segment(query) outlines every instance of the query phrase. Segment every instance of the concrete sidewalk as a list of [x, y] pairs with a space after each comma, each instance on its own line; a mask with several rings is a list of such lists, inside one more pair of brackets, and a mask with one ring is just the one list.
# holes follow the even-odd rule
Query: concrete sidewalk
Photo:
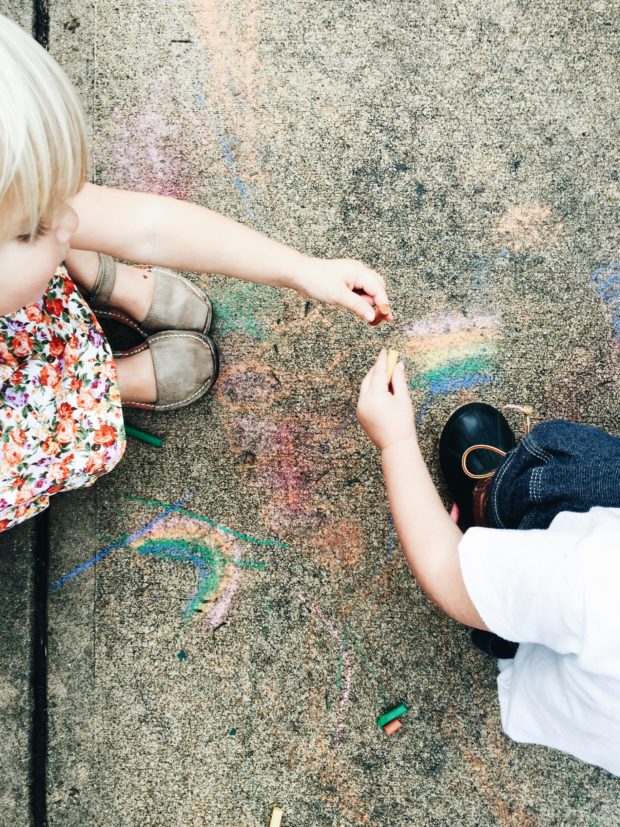
[[[341, 313], [308, 305], [296, 295], [237, 283], [218, 276], [192, 276], [214, 300], [222, 372], [212, 396], [184, 412], [166, 416], [128, 415], [128, 421], [167, 438], [161, 450], [132, 441], [121, 465], [91, 489], [56, 498], [51, 511], [52, 545], [49, 638], [49, 824], [60, 827], [258, 827], [268, 824], [273, 805], [284, 807], [283, 827], [447, 825], [617, 825], [618, 782], [606, 773], [548, 749], [514, 744], [501, 734], [494, 665], [471, 649], [466, 631], [433, 609], [407, 570], [390, 522], [376, 453], [355, 423], [354, 408], [361, 378], [382, 343], [399, 348], [407, 364], [425, 456], [432, 459], [441, 423], [454, 406], [467, 400], [531, 403], [541, 419], [564, 416], [619, 432], [618, 234], [618, 3], [575, 0], [303, 3], [299, 0], [122, 0], [116, 3], [50, 2], [50, 49], [81, 92], [91, 132], [94, 182], [174, 195], [210, 206], [310, 253], [359, 257], [385, 274], [398, 319], [392, 329], [368, 330]], [[0, 790], [0, 825], [28, 825], [29, 527], [1, 540], [3, 661], [0, 715], [9, 737], [0, 748], [8, 788]], [[402, 731], [390, 739], [376, 728], [376, 716], [402, 700], [411, 708]], [[0, 0], [0, 7], [28, 27], [29, 5]]]

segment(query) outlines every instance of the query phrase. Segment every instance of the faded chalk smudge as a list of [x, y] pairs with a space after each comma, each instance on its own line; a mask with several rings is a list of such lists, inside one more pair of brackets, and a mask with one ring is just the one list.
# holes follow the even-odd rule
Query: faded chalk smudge
[[516, 205], [508, 209], [499, 220], [496, 227], [496, 235], [501, 245], [516, 253], [531, 249], [546, 249], [556, 244], [563, 230], [563, 224], [555, 219], [551, 209], [548, 205], [535, 204]]
[[241, 178], [238, 173], [236, 165], [229, 141], [225, 135], [218, 129], [209, 110], [205, 99], [201, 92], [197, 92], [194, 99], [196, 105], [203, 115], [206, 123], [218, 144], [228, 170], [232, 177], [235, 187], [242, 197], [246, 214], [253, 225], [258, 226], [255, 211], [252, 203], [250, 189]]
[[609, 311], [615, 339], [620, 339], [620, 262], [610, 262], [601, 265], [594, 270], [590, 277], [590, 282]]
[[463, 330], [480, 329], [494, 329], [497, 325], [500, 318], [496, 315], [478, 315], [468, 316], [458, 313], [448, 313], [438, 315], [428, 316], [409, 326], [404, 330], [404, 335], [410, 338], [422, 338], [428, 336], [436, 336], [449, 333], [453, 334]]
[[179, 153], [179, 119], [169, 123], [161, 113], [167, 109], [162, 103], [171, 97], [170, 81], [167, 75], [162, 74], [153, 79], [145, 91], [144, 100], [149, 102], [138, 114], [135, 122], [128, 121], [119, 108], [114, 109], [113, 120], [116, 126], [116, 134], [113, 140], [112, 149], [117, 167], [123, 171], [123, 182], [125, 186], [136, 190], [155, 193], [185, 200], [191, 192], [191, 169], [189, 161]]

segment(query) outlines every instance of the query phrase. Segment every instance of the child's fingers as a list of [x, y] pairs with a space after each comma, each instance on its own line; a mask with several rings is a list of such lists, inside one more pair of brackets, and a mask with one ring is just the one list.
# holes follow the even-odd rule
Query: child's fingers
[[405, 368], [403, 362], [398, 362], [393, 371], [391, 382], [392, 387], [395, 396], [405, 395], [409, 396], [409, 390]]
[[385, 348], [382, 348], [372, 369], [372, 373], [370, 387], [373, 391], [387, 390], [388, 385], [387, 374], [387, 352]]
[[379, 325], [382, 321], [386, 321], [390, 322], [394, 319], [392, 311], [388, 301], [383, 278], [378, 274], [373, 271], [369, 271], [369, 279], [365, 282], [356, 281], [356, 285], [353, 289], [354, 293], [363, 297], [374, 309], [375, 314], [374, 319], [369, 323], [373, 326]]
[[360, 389], [360, 396], [364, 394], [369, 390], [371, 382], [373, 368], [371, 368], [364, 377], [361, 384]]
[[356, 274], [355, 289], [360, 289], [374, 298], [376, 304], [389, 304], [384, 281], [377, 273], [369, 269], [365, 268]]
[[353, 291], [362, 298], [370, 307], [374, 308], [374, 299], [370, 296], [364, 293], [357, 293], [357, 291]]
[[374, 321], [375, 316], [375, 312], [367, 296], [358, 294], [349, 289], [345, 288], [339, 295], [337, 302], [343, 307], [350, 310], [357, 316], [365, 321], [370, 322]]
[[381, 314], [391, 321], [391, 311], [384, 280], [379, 274], [374, 271], [364, 267], [356, 276], [354, 288], [357, 291], [362, 291], [372, 298], [373, 302], [380, 310]]

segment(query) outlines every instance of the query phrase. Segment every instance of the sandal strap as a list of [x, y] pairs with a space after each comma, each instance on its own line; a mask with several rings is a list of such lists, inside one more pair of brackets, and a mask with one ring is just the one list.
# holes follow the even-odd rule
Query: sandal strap
[[114, 287], [116, 274], [116, 264], [114, 259], [109, 255], [98, 253], [99, 263], [98, 271], [94, 286], [89, 299], [89, 303], [92, 307], [103, 308], [107, 306]]
[[472, 452], [478, 450], [487, 450], [505, 457], [508, 453], [494, 446], [483, 444], [469, 446], [463, 454], [461, 463], [463, 472], [472, 479], [485, 479], [491, 477], [495, 474], [495, 469], [481, 474], [475, 474], [469, 471], [467, 467], [467, 459]]

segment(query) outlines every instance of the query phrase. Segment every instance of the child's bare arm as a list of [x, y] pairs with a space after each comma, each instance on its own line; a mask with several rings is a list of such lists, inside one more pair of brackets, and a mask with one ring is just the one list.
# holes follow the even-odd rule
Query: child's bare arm
[[358, 417], [365, 430], [381, 451], [383, 468], [390, 505], [399, 537], [410, 567], [426, 593], [442, 610], [455, 619], [472, 627], [487, 629], [466, 591], [459, 562], [458, 549], [462, 534], [446, 511], [429, 474], [418, 445], [415, 429], [412, 405], [402, 362], [394, 370], [391, 394], [387, 380], [387, 356], [382, 350], [376, 363], [363, 382], [358, 405]]
[[408, 562], [419, 583], [431, 599], [445, 612], [456, 620], [475, 628], [487, 629], [466, 591], [459, 562], [458, 549], [462, 534], [445, 509], [429, 474], [416, 439], [412, 439], [389, 446], [382, 451], [382, 464], [388, 496], [396, 528]]
[[[376, 307], [389, 304], [383, 278], [360, 262], [349, 260], [324, 260], [306, 256], [286, 245], [272, 240], [252, 229], [204, 207], [167, 197], [119, 190], [87, 184], [71, 202], [80, 219], [80, 224], [71, 241], [74, 249], [94, 250], [141, 263], [163, 265], [186, 271], [218, 273], [252, 282], [294, 289], [309, 298], [344, 307], [367, 321], [374, 321]], [[391, 322], [391, 312], [381, 316]]]

